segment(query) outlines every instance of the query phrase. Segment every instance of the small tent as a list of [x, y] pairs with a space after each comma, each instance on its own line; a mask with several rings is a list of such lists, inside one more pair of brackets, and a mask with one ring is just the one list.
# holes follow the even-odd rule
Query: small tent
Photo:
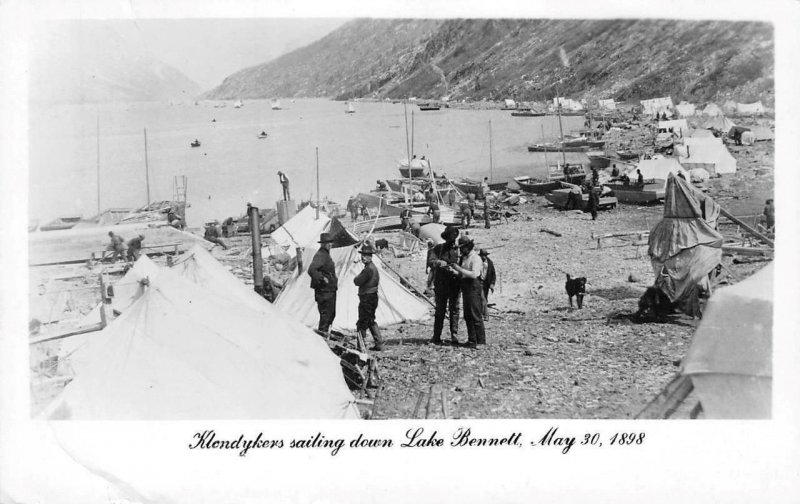
[[514, 100], [510, 99], [505, 99], [504, 102], [504, 108], [509, 109], [515, 109], [516, 107], [516, 103]]
[[737, 164], [736, 160], [730, 153], [720, 138], [696, 137], [684, 138], [684, 144], [677, 146], [680, 164], [689, 171], [695, 168], [703, 168], [713, 175], [720, 175], [724, 174], [735, 173], [737, 169]]
[[675, 106], [677, 112], [680, 117], [687, 117], [694, 116], [696, 112], [695, 105], [685, 101]]
[[[376, 255], [372, 258], [380, 274], [379, 293], [379, 304], [376, 313], [376, 321], [381, 328], [402, 322], [422, 320], [428, 318], [428, 306], [403, 286], [388, 272], [380, 258]], [[358, 317], [358, 287], [354, 285], [353, 280], [363, 268], [357, 247], [344, 247], [331, 249], [330, 254], [334, 262], [338, 281], [336, 315], [331, 329], [354, 331]], [[275, 306], [308, 327], [318, 327], [319, 317], [313, 290], [310, 286], [310, 277], [305, 270], [290, 278], [275, 301]], [[303, 254], [303, 263], [307, 268], [319, 248], [310, 246]]]
[[614, 100], [612, 99], [600, 99], [602, 100], [598, 100], [598, 104], [599, 108], [606, 110], [616, 110], [616, 105]]
[[742, 282], [717, 290], [708, 301], [702, 320], [696, 331], [690, 348], [682, 364], [682, 373], [690, 377], [701, 403], [705, 418], [748, 419], [769, 419], [771, 414], [772, 370], [773, 279], [774, 273], [772, 263]]
[[735, 126], [735, 123], [726, 117], [722, 115], [718, 115], [710, 118], [702, 123], [702, 128], [716, 131], [723, 134], [727, 134], [731, 128]]
[[711, 291], [707, 275], [721, 262], [723, 238], [716, 229], [716, 223], [720, 213], [719, 206], [710, 198], [693, 188], [690, 183], [672, 174], [668, 174], [663, 217], [650, 232], [648, 243], [648, 254], [650, 258], [655, 278], [654, 285], [662, 291], [673, 303], [677, 303], [683, 311], [691, 315], [699, 315], [698, 297], [700, 290]]
[[191, 282], [170, 269], [162, 268], [155, 277], [151, 277], [140, 298], [82, 348], [85, 364], [57, 398], [41, 413], [45, 419], [119, 420], [275, 419], [360, 418], [353, 397], [345, 384], [339, 360], [319, 336], [268, 304], [263, 311], [258, 311]]
[[[292, 258], [296, 257], [296, 247], [303, 247], [317, 242], [321, 233], [329, 226], [330, 218], [321, 211], [318, 220], [316, 216], [316, 210], [309, 205], [304, 208], [271, 234], [270, 238], [277, 243], [282, 250]], [[271, 251], [266, 247], [263, 252], [264, 256], [272, 255]]]
[[635, 170], [639, 169], [645, 179], [657, 179], [666, 181], [670, 173], [677, 175], [681, 173], [688, 178], [689, 174], [680, 164], [675, 158], [667, 158], [664, 157], [656, 159], [643, 159], [638, 162], [635, 168], [632, 168], [628, 174], [631, 177], [635, 179]]
[[749, 129], [754, 136], [754, 141], [767, 141], [775, 139], [774, 133], [768, 128], [764, 126], [754, 126]]
[[703, 109], [702, 114], [707, 116], [714, 117], [723, 115], [722, 109], [714, 103], [710, 103]]
[[746, 104], [738, 103], [736, 105], [736, 113], [740, 115], [753, 115], [764, 114], [765, 109], [761, 101], [756, 101], [758, 102]]

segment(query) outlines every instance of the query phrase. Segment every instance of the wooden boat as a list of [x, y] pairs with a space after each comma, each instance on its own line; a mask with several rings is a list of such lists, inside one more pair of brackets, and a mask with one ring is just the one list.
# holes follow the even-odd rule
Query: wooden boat
[[562, 187], [561, 182], [565, 182], [575, 184], [581, 184], [585, 179], [587, 175], [584, 167], [580, 164], [567, 164], [566, 169], [560, 165], [550, 165], [548, 168], [548, 177], [546, 180], [532, 177], [515, 177], [514, 179], [523, 191], [533, 194], [540, 195], [544, 195], [551, 191], [556, 190]]
[[81, 216], [67, 216], [54, 219], [54, 220], [42, 225], [39, 227], [40, 231], [50, 231], [67, 230], [72, 228], [81, 220]]
[[528, 152], [586, 152], [591, 148], [587, 145], [571, 145], [556, 143], [557, 144], [549, 143], [543, 144], [533, 144], [528, 146]]
[[418, 106], [420, 111], [435, 111], [440, 110], [441, 107], [438, 105], [430, 103], [420, 103]]
[[519, 109], [511, 112], [511, 116], [518, 117], [539, 117], [547, 114], [543, 112], [537, 112], [533, 110], [529, 109]]
[[515, 182], [519, 185], [520, 189], [525, 192], [537, 195], [543, 195], [549, 192], [560, 188], [562, 184], [557, 180], [545, 180], [524, 176], [523, 177], [514, 177]]
[[617, 150], [616, 153], [617, 157], [618, 157], [623, 160], [627, 160], [638, 159], [639, 155], [639, 153], [629, 150]]
[[428, 177], [428, 172], [430, 169], [430, 160], [413, 158], [409, 161], [404, 159], [398, 161], [398, 168], [402, 178], [417, 178]]
[[631, 204], [647, 204], [656, 203], [663, 200], [665, 196], [665, 180], [651, 179], [642, 186], [634, 184], [625, 184], [620, 181], [616, 181], [602, 185], [609, 187], [620, 203]]
[[193, 148], [200, 147], [201, 145], [200, 141], [198, 140], [196, 140], [192, 142], [191, 141], [190, 146]]
[[590, 167], [593, 168], [602, 169], [608, 167], [610, 164], [610, 158], [602, 151], [591, 151], [587, 153], [590, 161]]
[[[381, 192], [359, 193], [357, 197], [360, 202], [373, 214], [377, 214], [381, 217], [397, 217], [399, 222], [399, 217], [403, 209], [406, 205], [410, 205], [414, 217], [421, 224], [432, 222], [432, 217], [426, 214], [429, 207], [429, 203], [422, 201], [414, 201], [406, 203], [404, 194], [391, 191], [379, 191]], [[453, 225], [461, 223], [460, 217], [455, 210], [441, 203], [440, 204], [440, 223], [448, 225]]]
[[[465, 178], [458, 180], [453, 180], [452, 183], [458, 190], [465, 194], [474, 194], [482, 199], [481, 182], [474, 179]], [[490, 183], [488, 184], [491, 191], [501, 191], [507, 188], [508, 182], [504, 182]]]
[[[546, 194], [545, 197], [555, 208], [563, 209], [567, 209], [570, 199], [570, 193], [574, 193], [575, 189], [581, 190], [579, 186], [567, 183], [562, 183], [562, 188], [554, 190]], [[618, 203], [617, 199], [611, 192], [605, 195], [601, 195], [598, 207], [598, 210], [605, 210], [615, 208]], [[585, 210], [588, 204], [589, 194], [581, 192], [580, 207], [574, 209]]]
[[268, 134], [266, 132], [262, 131], [257, 137], [257, 138], [262, 139], [268, 138]]

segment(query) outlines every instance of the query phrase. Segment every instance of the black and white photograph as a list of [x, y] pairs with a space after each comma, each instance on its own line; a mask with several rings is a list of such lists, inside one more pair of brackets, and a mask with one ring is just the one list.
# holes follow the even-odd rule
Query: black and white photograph
[[383, 2], [372, 6], [234, 2], [81, 2], [3, 5], [2, 95], [11, 112], [3, 133], [3, 270], [11, 273], [0, 291], [3, 348], [0, 447], [0, 504], [57, 502], [160, 503], [429, 501], [584, 502], [588, 499], [792, 502], [798, 489], [796, 366], [796, 247], [797, 70], [793, 68], [800, 3], [788, 0], [756, 6], [742, 2], [674, 2], [659, 6], [501, 2], [497, 5]]

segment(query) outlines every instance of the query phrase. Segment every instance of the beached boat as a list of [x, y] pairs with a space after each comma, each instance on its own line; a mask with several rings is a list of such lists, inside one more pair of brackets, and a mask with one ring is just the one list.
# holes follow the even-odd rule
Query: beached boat
[[582, 164], [568, 164], [564, 166], [560, 165], [550, 165], [548, 168], [548, 176], [546, 180], [532, 177], [517, 177], [514, 179], [523, 191], [533, 194], [540, 195], [544, 195], [551, 191], [562, 188], [561, 182], [565, 182], [575, 184], [581, 184], [585, 179], [587, 174]]
[[[576, 190], [580, 191], [580, 187], [574, 184], [562, 183], [562, 188], [554, 190], [546, 194], [545, 197], [555, 208], [562, 209], [574, 209], [585, 210], [588, 204], [589, 193], [580, 192], [580, 199], [579, 208], [567, 208], [575, 204], [574, 199], [570, 197], [570, 193], [577, 195]], [[618, 203], [618, 199], [611, 192], [600, 196], [598, 210], [605, 210], [615, 208]]]
[[575, 145], [556, 143], [546, 143], [542, 144], [533, 144], [528, 146], [528, 152], [586, 152], [591, 148], [587, 145]]
[[611, 190], [620, 203], [631, 204], [648, 204], [663, 201], [665, 197], [665, 180], [653, 179], [649, 181], [645, 181], [645, 185], [625, 184], [620, 181], [602, 184]]
[[[471, 193], [482, 198], [481, 187], [481, 182], [478, 180], [467, 178], [463, 178], [459, 180], [453, 180], [452, 183], [460, 191], [465, 194], [469, 194]], [[489, 183], [489, 187], [491, 191], [501, 191], [507, 188], [508, 183], [506, 180], [505, 182]]]
[[54, 231], [71, 229], [81, 220], [81, 216], [66, 216], [54, 219], [54, 220], [40, 226], [39, 229], [41, 231]]
[[617, 157], [618, 157], [623, 160], [627, 160], [638, 159], [640, 154], [636, 152], [631, 150], [617, 150], [616, 153]]
[[282, 109], [281, 105], [280, 100], [273, 100], [271, 103], [271, 109], [274, 110], [280, 110]]
[[410, 161], [410, 169], [409, 166], [409, 162], [406, 158], [398, 161], [398, 168], [402, 177], [407, 178], [420, 178], [424, 177], [427, 179], [430, 168], [430, 162], [426, 159], [422, 159], [412, 158]]
[[608, 167], [610, 164], [610, 159], [605, 152], [601, 151], [588, 151], [587, 155], [590, 161], [590, 167], [593, 168], [602, 169]]
[[[399, 222], [399, 217], [403, 209], [406, 205], [410, 205], [414, 217], [421, 224], [432, 222], [431, 216], [427, 215], [429, 204], [424, 201], [413, 201], [406, 203], [404, 194], [393, 191], [375, 191], [377, 192], [359, 193], [357, 197], [360, 202], [368, 209], [373, 216], [388, 217], [397, 217]], [[460, 217], [455, 210], [440, 202], [440, 223], [449, 225], [460, 224]]]
[[193, 148], [202, 146], [200, 141], [196, 139], [196, 140], [190, 143], [190, 146]]
[[513, 178], [522, 191], [532, 194], [539, 195], [543, 195], [549, 192], [560, 188], [562, 184], [557, 180], [546, 180], [525, 176]]

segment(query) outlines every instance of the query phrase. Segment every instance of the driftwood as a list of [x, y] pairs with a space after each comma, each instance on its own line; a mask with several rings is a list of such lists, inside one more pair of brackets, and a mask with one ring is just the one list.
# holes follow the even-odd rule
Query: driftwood
[[738, 254], [742, 255], [755, 256], [763, 256], [773, 254], [774, 250], [770, 248], [745, 247], [739, 246], [731, 246], [723, 245], [722, 248], [723, 253]]
[[540, 232], [543, 232], [548, 233], [557, 237], [562, 237], [562, 234], [552, 230], [546, 228], [542, 228], [541, 227]]

